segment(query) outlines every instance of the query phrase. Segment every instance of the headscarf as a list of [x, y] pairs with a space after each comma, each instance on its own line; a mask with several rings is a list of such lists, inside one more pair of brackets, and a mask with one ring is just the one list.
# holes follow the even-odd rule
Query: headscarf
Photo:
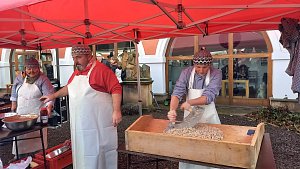
[[[27, 68], [39, 68], [39, 63], [35, 58], [31, 57], [31, 58], [25, 60], [25, 65], [23, 65]], [[26, 83], [33, 84], [40, 76], [40, 72], [34, 77], [26, 76]]]
[[25, 60], [25, 67], [30, 68], [38, 68], [39, 67], [39, 63], [35, 58], [31, 57], [31, 58]]
[[213, 58], [212, 57], [211, 53], [204, 48], [200, 48], [202, 49], [198, 52], [194, 54], [193, 61], [194, 64], [199, 65], [199, 64], [202, 65], [210, 65], [212, 61]]
[[72, 56], [81, 55], [91, 55], [91, 50], [89, 46], [87, 45], [82, 44], [78, 44], [73, 46], [72, 47]]

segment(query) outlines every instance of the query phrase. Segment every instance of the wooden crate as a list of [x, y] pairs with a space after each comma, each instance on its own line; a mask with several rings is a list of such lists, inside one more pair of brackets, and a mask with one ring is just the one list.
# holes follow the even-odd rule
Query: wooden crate
[[[51, 158], [46, 158], [47, 164], [47, 169], [62, 169], [72, 164], [72, 150], [70, 149], [65, 152], [55, 157]], [[59, 144], [59, 145], [53, 147], [46, 150], [46, 154], [52, 152], [54, 150], [59, 148], [63, 146], [63, 144]], [[36, 154], [35, 153], [35, 158], [38, 159], [43, 160], [44, 158], [43, 154], [44, 153], [40, 152]]]
[[[189, 137], [175, 136], [164, 134], [163, 132], [167, 126], [169, 121], [161, 119], [155, 119], [151, 116], [145, 115], [136, 120], [131, 126], [126, 129], [125, 134], [125, 138], [126, 150], [138, 152], [165, 156], [203, 162], [228, 166], [244, 168], [255, 168], [259, 153], [264, 132], [264, 124], [260, 123], [257, 127], [242, 126], [215, 124], [206, 124], [210, 126], [216, 127], [223, 131], [224, 139], [220, 141], [208, 140]], [[247, 133], [249, 129], [255, 130], [254, 135], [249, 136]]]

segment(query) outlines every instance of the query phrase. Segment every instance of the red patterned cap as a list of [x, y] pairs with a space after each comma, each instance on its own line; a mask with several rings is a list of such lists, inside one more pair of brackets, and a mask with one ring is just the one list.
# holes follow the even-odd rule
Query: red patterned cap
[[204, 48], [200, 48], [202, 49], [198, 52], [194, 54], [193, 60], [194, 64], [198, 64], [209, 65], [211, 64], [213, 58], [212, 57], [211, 53], [207, 50]]
[[79, 44], [72, 46], [72, 56], [81, 55], [89, 55], [91, 54], [91, 50], [89, 46], [87, 45], [82, 44]]

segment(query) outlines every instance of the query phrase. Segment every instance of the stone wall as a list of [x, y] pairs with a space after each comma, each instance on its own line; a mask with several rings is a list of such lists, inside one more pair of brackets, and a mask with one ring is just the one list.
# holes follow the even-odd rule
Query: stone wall
[[270, 105], [273, 107], [282, 107], [286, 106], [288, 107], [290, 111], [296, 112], [300, 112], [300, 103], [299, 105], [298, 100], [294, 99], [280, 99], [270, 98]]

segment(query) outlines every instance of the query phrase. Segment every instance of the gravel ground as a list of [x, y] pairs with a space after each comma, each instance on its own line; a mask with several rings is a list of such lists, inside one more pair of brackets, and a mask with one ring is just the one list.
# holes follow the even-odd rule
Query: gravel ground
[[[294, 132], [271, 125], [266, 125], [266, 132], [270, 134], [275, 161], [278, 169], [300, 169], [300, 135]], [[64, 142], [66, 139], [70, 139], [69, 124], [65, 123], [62, 127], [55, 129], [49, 129], [48, 133], [49, 144], [49, 148], [59, 144]], [[223, 124], [241, 125], [248, 126], [255, 126], [259, 123], [240, 115], [232, 115], [229, 113], [224, 114], [220, 114], [220, 119]], [[124, 143], [125, 140], [124, 131], [140, 116], [135, 113], [131, 113], [131, 115], [124, 115], [121, 123], [118, 127], [119, 144]], [[11, 144], [0, 145], [0, 157], [5, 165], [9, 162], [7, 161], [12, 158], [11, 151]], [[151, 113], [144, 113], [147, 114], [152, 114], [154, 118], [166, 119], [167, 108], [165, 106], [162, 110], [151, 110]], [[178, 163], [167, 161], [159, 161], [159, 167], [164, 169], [171, 168], [175, 169], [178, 167]], [[126, 158], [124, 154], [119, 154], [119, 169], [126, 169]], [[134, 165], [135, 169], [143, 168], [144, 169], [151, 169], [155, 168], [154, 163], [147, 163], [147, 164]], [[144, 160], [148, 158], [143, 157], [133, 156], [133, 161], [140, 160]], [[218, 107], [218, 112], [222, 113], [223, 108]], [[241, 111], [239, 108], [239, 110], [229, 108], [233, 112]], [[123, 112], [129, 112], [124, 110]], [[71, 166], [66, 168], [72, 168]]]

